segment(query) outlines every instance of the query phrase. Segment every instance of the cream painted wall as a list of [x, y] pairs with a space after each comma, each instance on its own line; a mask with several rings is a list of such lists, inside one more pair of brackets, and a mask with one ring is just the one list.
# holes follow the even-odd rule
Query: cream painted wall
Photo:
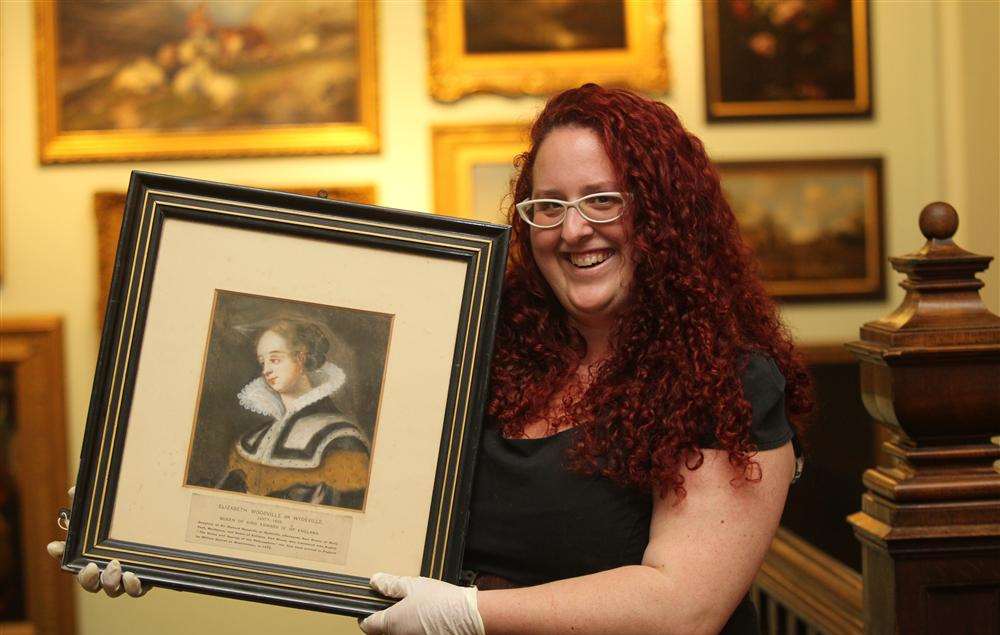
[[[430, 129], [431, 124], [529, 119], [543, 101], [479, 95], [448, 106], [428, 99], [423, 3], [398, 0], [380, 5], [379, 26], [383, 153], [371, 156], [123, 163], [42, 167], [38, 162], [33, 17], [29, 1], [6, 0], [0, 4], [2, 24], [3, 279], [0, 294], [3, 316], [61, 315], [65, 324], [70, 448], [80, 447], [97, 347], [95, 224], [91, 207], [92, 192], [102, 189], [124, 189], [133, 167], [212, 180], [258, 184], [377, 183], [382, 205], [429, 210], [432, 204]], [[985, 23], [970, 11], [952, 15], [934, 3], [918, 1], [876, 2], [872, 6], [875, 118], [871, 120], [706, 125], [704, 117], [700, 7], [692, 0], [669, 2], [668, 40], [673, 89], [663, 98], [702, 139], [716, 160], [879, 155], [885, 157], [886, 253], [913, 252], [923, 243], [915, 222], [921, 207], [932, 200], [962, 198], [960, 240], [997, 255], [1000, 251], [995, 232], [991, 249], [988, 231], [997, 231], [997, 174], [983, 167], [956, 186], [945, 166], [945, 149], [969, 163], [997, 148], [996, 124], [982, 128], [975, 123], [996, 113], [997, 18]], [[275, 631], [330, 634], [358, 632], [350, 619], [159, 590], [138, 601], [77, 594], [80, 633], [84, 635], [124, 635], [138, 628], [148, 635], [184, 632], [242, 635]], [[890, 270], [887, 301], [788, 306], [783, 313], [797, 337], [806, 342], [839, 342], [855, 338], [860, 324], [888, 313], [903, 297]], [[993, 93], [980, 84], [991, 76], [966, 73], [981, 44], [992, 57]], [[959, 105], [940, 95], [944, 85], [967, 75], [977, 83], [964, 89]], [[964, 135], [959, 142], [946, 133], [958, 130]], [[990, 142], [976, 154], [968, 147]], [[976, 134], [991, 129], [993, 140]], [[1000, 294], [994, 273], [992, 293]], [[73, 474], [78, 460], [69, 458]]]

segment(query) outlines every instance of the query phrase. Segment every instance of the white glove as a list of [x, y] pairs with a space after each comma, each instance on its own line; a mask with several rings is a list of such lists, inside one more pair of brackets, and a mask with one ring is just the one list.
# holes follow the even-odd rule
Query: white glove
[[[103, 589], [109, 597], [117, 597], [124, 592], [133, 597], [139, 597], [148, 592], [151, 587], [143, 585], [137, 576], [131, 572], [122, 572], [120, 564], [117, 560], [112, 560], [103, 571], [92, 561], [78, 573], [77, 579], [81, 587], [90, 592], [95, 593]], [[65, 549], [65, 541], [54, 541], [47, 544], [47, 551], [54, 559], [61, 560]], [[75, 492], [75, 486], [70, 488], [68, 492], [71, 505]]]
[[377, 572], [371, 579], [370, 584], [373, 589], [388, 597], [400, 599], [398, 603], [389, 608], [371, 615], [360, 623], [361, 630], [368, 635], [485, 635], [485, 628], [477, 606], [477, 589], [473, 587], [461, 587], [437, 580], [423, 577], [404, 577]]

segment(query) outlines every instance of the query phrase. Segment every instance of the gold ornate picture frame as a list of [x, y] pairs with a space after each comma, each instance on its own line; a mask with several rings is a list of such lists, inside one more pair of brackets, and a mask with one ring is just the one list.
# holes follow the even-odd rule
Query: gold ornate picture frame
[[[319, 9], [293, 3], [258, 1], [242, 3], [70, 3], [63, 0], [35, 1], [39, 115], [39, 156], [42, 163], [357, 153], [374, 153], [380, 150], [376, 46], [376, 5], [374, 0], [354, 0]], [[112, 34], [100, 26], [110, 21], [117, 25]], [[302, 28], [287, 28], [293, 16]], [[72, 30], [60, 26], [72, 21]]]
[[442, 214], [505, 224], [510, 180], [515, 174], [514, 158], [528, 148], [527, 124], [507, 123], [492, 124], [440, 125], [432, 129], [435, 211]]
[[[470, 2], [463, 0], [430, 0], [427, 4], [427, 25], [429, 37], [429, 81], [431, 96], [442, 101], [454, 101], [471, 93], [497, 93], [505, 95], [543, 95], [589, 82], [630, 87], [636, 90], [662, 92], [668, 88], [668, 69], [665, 49], [666, 3], [641, 0], [575, 0], [559, 3], [548, 3], [538, 0], [510, 3], [497, 0]], [[601, 32], [610, 13], [618, 17], [613, 21], [618, 32]], [[583, 21], [573, 19], [587, 10], [603, 17], [599, 20]], [[485, 29], [489, 29], [490, 44], [486, 45], [474, 40], [486, 38]], [[470, 23], [483, 26], [481, 33], [470, 28]]]

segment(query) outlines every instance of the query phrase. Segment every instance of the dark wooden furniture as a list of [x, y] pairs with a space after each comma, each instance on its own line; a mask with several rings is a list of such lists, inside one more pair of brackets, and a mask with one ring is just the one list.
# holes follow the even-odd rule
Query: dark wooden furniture
[[986, 310], [978, 293], [983, 284], [974, 275], [988, 267], [991, 257], [968, 253], [952, 241], [959, 220], [954, 208], [942, 202], [925, 206], [919, 221], [926, 243], [918, 252], [889, 259], [894, 269], [908, 276], [901, 284], [907, 293], [901, 305], [891, 314], [861, 327], [861, 340], [848, 345], [861, 362], [861, 392], [867, 411], [893, 435], [884, 447], [892, 462], [865, 471], [862, 510], [849, 518], [863, 549], [864, 603], [866, 633], [929, 633], [1000, 634], [1000, 475], [992, 468], [1000, 449], [989, 440], [1000, 428], [1000, 318]]
[[62, 333], [62, 325], [59, 318], [0, 319], [0, 365], [12, 382], [14, 423], [9, 433], [9, 470], [18, 493], [19, 545], [15, 545], [24, 577], [17, 582], [23, 585], [24, 609], [23, 619], [0, 623], [0, 633], [14, 635], [70, 635], [75, 632], [75, 618], [72, 594], [73, 579], [61, 573], [57, 562], [47, 555], [45, 545], [62, 534], [56, 524], [57, 509], [67, 505], [66, 444]]

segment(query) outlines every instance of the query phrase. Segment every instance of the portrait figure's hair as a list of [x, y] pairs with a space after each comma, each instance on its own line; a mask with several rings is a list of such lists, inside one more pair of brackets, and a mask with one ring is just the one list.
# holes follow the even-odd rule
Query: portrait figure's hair
[[722, 192], [718, 173], [708, 158], [700, 140], [685, 130], [670, 107], [628, 91], [588, 84], [553, 97], [530, 128], [530, 149], [516, 159], [518, 173], [512, 185], [513, 203], [531, 197], [532, 171], [539, 147], [551, 130], [570, 125], [592, 130], [601, 141], [615, 170], [619, 187], [626, 196], [626, 221], [630, 221], [634, 271], [628, 304], [611, 333], [611, 355], [597, 367], [589, 388], [572, 390], [560, 408], [551, 409], [551, 398], [586, 352], [583, 338], [566, 320], [566, 313], [544, 280], [532, 257], [529, 228], [511, 205], [507, 213], [513, 234], [494, 357], [489, 411], [508, 436], [520, 435], [530, 418], [561, 412], [556, 422], [580, 427], [570, 458], [576, 469], [609, 477], [621, 484], [685, 495], [680, 467], [699, 468], [704, 458], [698, 447], [698, 437], [713, 431], [733, 466], [749, 480], [760, 479], [749, 430], [752, 411], [742, 395], [741, 378], [750, 350], [771, 355], [786, 379], [786, 412], [799, 433], [812, 404], [809, 375], [779, 320], [777, 308], [760, 283], [752, 255], [741, 239], [737, 222]]
[[304, 368], [308, 371], [316, 370], [326, 362], [331, 343], [323, 332], [317, 325], [307, 321], [287, 319], [279, 319], [269, 324], [258, 333], [255, 342], [259, 341], [266, 332], [271, 331], [282, 337], [290, 347], [290, 352], [296, 355], [300, 355]]

